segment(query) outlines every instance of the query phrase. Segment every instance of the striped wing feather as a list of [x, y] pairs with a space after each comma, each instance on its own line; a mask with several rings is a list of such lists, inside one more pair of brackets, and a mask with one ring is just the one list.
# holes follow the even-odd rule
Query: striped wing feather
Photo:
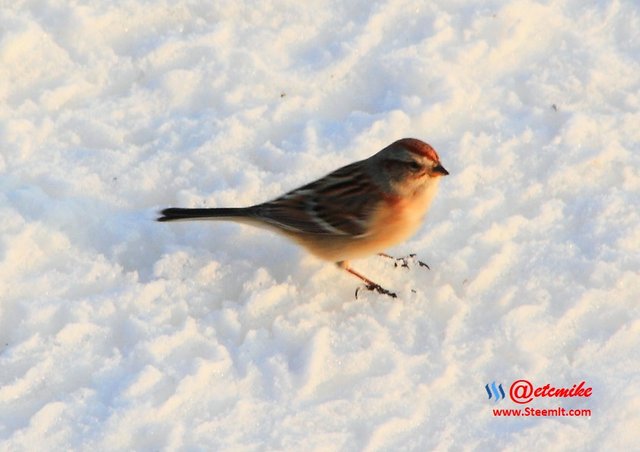
[[273, 224], [288, 230], [302, 233], [332, 235], [366, 236], [368, 224], [376, 208], [379, 197], [373, 195], [371, 182], [355, 163], [339, 169], [323, 178], [294, 190], [272, 201], [256, 206], [257, 211], [261, 217]]

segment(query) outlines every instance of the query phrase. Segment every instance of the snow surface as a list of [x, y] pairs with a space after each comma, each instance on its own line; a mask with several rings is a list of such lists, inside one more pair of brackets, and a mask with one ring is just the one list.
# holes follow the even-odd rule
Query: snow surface
[[[640, 445], [640, 7], [636, 0], [336, 1], [86, 1], [3, 1], [0, 17], [0, 450], [23, 450], [629, 450]], [[414, 252], [432, 268], [399, 269], [377, 256], [353, 262], [356, 268], [399, 294], [399, 299], [363, 292], [354, 299], [358, 281], [269, 232], [229, 223], [155, 223], [157, 209], [169, 206], [232, 206], [261, 202], [374, 152], [405, 135], [423, 139], [437, 148], [448, 171], [424, 226], [414, 238], [388, 252], [399, 256]], [[484, 385], [494, 381], [506, 385], [519, 378], [566, 387], [584, 380], [594, 389], [591, 399], [537, 400], [536, 408], [591, 408], [592, 417], [496, 418], [491, 409], [517, 407], [513, 402], [488, 400]]]

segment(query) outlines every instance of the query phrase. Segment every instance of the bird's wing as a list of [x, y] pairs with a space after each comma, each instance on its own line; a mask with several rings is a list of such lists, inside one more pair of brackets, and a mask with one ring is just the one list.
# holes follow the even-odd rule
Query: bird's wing
[[381, 200], [379, 190], [357, 162], [339, 169], [318, 180], [294, 190], [272, 201], [256, 206], [257, 211], [261, 218], [274, 225], [290, 231], [302, 233], [361, 237], [367, 235], [369, 224]]

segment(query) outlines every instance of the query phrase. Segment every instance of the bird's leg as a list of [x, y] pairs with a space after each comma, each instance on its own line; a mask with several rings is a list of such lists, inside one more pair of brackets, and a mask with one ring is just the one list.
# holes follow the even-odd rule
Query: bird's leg
[[394, 260], [394, 268], [399, 266], [403, 268], [409, 268], [409, 260], [417, 261], [420, 267], [425, 267], [430, 270], [430, 266], [422, 261], [416, 259], [416, 254], [409, 254], [408, 256], [397, 258], [384, 253], [378, 253], [379, 256]]
[[[349, 267], [348, 261], [341, 261], [337, 263], [338, 267], [343, 269], [360, 279], [364, 284], [367, 290], [372, 291], [376, 291], [381, 294], [387, 295], [393, 298], [397, 297], [396, 293], [390, 291], [386, 289], [357, 272]], [[359, 288], [355, 292], [355, 296], [357, 300]]]

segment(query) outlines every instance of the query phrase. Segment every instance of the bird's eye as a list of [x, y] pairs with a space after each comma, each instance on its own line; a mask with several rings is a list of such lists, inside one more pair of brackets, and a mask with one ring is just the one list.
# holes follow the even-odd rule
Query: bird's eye
[[413, 161], [409, 163], [409, 168], [413, 171], [415, 172], [420, 170], [422, 169], [422, 165], [415, 161]]

